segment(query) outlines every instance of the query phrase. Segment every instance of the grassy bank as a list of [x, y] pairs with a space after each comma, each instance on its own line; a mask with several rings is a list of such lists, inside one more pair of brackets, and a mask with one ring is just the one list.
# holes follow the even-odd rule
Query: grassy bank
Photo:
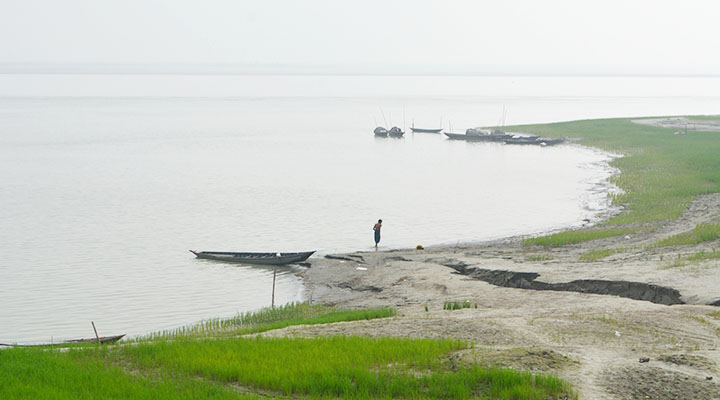
[[109, 362], [99, 353], [93, 349], [74, 348], [67, 351], [60, 351], [56, 349], [22, 348], [14, 348], [0, 351], [0, 399], [55, 399], [59, 400], [94, 399], [208, 399], [249, 399], [255, 397], [247, 396], [240, 396], [232, 391], [212, 383], [195, 380], [174, 380], [164, 376], [151, 378], [129, 373], [124, 369]]
[[220, 319], [210, 319], [199, 323], [170, 330], [153, 333], [138, 340], [173, 338], [184, 336], [200, 337], [204, 336], [221, 337], [235, 336], [253, 333], [258, 333], [274, 329], [278, 329], [293, 325], [307, 325], [322, 324], [343, 321], [352, 321], [364, 319], [372, 319], [390, 317], [395, 315], [395, 310], [391, 308], [383, 308], [348, 310], [340, 310], [324, 305], [313, 305], [298, 302], [270, 308], [266, 308], [253, 312], [241, 313], [232, 318]]
[[675, 130], [633, 123], [630, 118], [614, 119], [588, 120], [549, 124], [514, 126], [505, 129], [553, 137], [582, 137], [580, 144], [591, 146], [622, 155], [610, 163], [622, 172], [611, 179], [624, 193], [612, 196], [612, 204], [625, 208], [622, 213], [604, 222], [600, 227], [589, 230], [570, 231], [525, 240], [525, 244], [551, 246], [590, 240], [611, 236], [628, 234], [639, 229], [650, 229], [658, 222], [677, 218], [697, 195], [720, 192], [720, 136], [719, 132], [708, 132], [690, 131], [685, 135], [674, 135]]
[[203, 399], [245, 399], [261, 397], [353, 398], [436, 398], [549, 399], [575, 396], [568, 384], [554, 377], [497, 368], [482, 368], [476, 365], [455, 365], [448, 357], [455, 352], [472, 347], [469, 343], [448, 339], [439, 340], [394, 338], [335, 337], [309, 339], [303, 338], [275, 338], [271, 339], [231, 336], [228, 332], [258, 332], [280, 326], [394, 316], [394, 311], [386, 308], [366, 310], [340, 310], [301, 303], [239, 316], [228, 320], [214, 320], [175, 331], [158, 334], [121, 345], [99, 347], [95, 344], [62, 350], [50, 348], [17, 348], [0, 351], [0, 398], [15, 399], [29, 398], [76, 399]]

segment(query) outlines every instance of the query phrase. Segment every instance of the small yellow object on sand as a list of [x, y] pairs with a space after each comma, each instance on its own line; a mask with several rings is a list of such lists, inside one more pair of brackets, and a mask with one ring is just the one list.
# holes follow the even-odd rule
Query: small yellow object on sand
[[416, 250], [424, 250], [424, 247], [420, 244], [419, 243], [416, 247]]

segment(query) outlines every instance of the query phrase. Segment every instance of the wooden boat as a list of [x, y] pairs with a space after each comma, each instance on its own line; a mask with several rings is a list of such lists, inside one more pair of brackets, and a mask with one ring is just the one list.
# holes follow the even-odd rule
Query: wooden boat
[[471, 135], [445, 132], [445, 135], [451, 140], [460, 140], [478, 142], [501, 142], [503, 139], [503, 137], [499, 137], [496, 135]]
[[252, 264], [271, 265], [280, 265], [301, 262], [306, 260], [316, 251], [303, 252], [281, 253], [264, 253], [242, 252], [226, 252], [204, 251], [198, 252], [189, 250], [199, 258], [206, 259], [229, 262]]
[[414, 133], [440, 133], [443, 129], [444, 128], [434, 129], [420, 128], [410, 127], [410, 130]]
[[126, 334], [121, 334], [123, 335], [110, 336], [95, 338], [88, 338], [68, 340], [63, 343], [97, 343], [98, 341], [103, 344], [114, 343], [118, 341], [123, 338]]
[[388, 136], [398, 138], [402, 137], [404, 134], [404, 133], [399, 127], [395, 126], [393, 126], [388, 132]]
[[377, 137], [387, 137], [388, 135], [388, 130], [382, 127], [376, 127], [374, 130], [374, 135]]
[[550, 146], [563, 143], [567, 140], [564, 138], [538, 138], [537, 140], [539, 145], [544, 146]]
[[565, 142], [565, 138], [547, 138], [535, 136], [517, 136], [503, 141], [507, 144], [533, 145], [548, 146], [559, 144]]
[[82, 343], [97, 343], [98, 341], [102, 344], [108, 344], [117, 342], [125, 336], [125, 334], [121, 334], [123, 335], [109, 336], [96, 338], [88, 338], [68, 340], [61, 342], [54, 343], [36, 344], [14, 344], [0, 343], [0, 346], [13, 347], [34, 347], [57, 346], [61, 346], [69, 344]]
[[538, 137], [536, 136], [516, 136], [514, 137], [508, 138], [504, 140], [505, 145], [506, 144], [521, 144], [519, 145], [528, 144], [539, 144], [539, 142], [537, 142]]

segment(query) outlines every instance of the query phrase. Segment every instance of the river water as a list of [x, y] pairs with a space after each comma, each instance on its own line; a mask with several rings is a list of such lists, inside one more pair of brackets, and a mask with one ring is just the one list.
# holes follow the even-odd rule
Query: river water
[[[474, 126], [529, 123], [604, 117], [717, 113], [720, 108], [720, 82], [712, 78], [459, 77], [170, 75], [0, 75], [0, 305], [0, 342], [36, 342], [92, 336], [91, 320], [103, 334], [139, 335], [270, 305], [273, 269], [196, 260], [188, 249], [230, 251], [316, 251], [320, 254], [373, 248], [372, 226], [379, 217], [384, 220], [381, 249], [474, 241], [562, 228], [597, 218], [607, 207], [608, 154], [574, 144], [546, 147], [450, 142], [440, 135], [407, 133], [404, 139], [375, 139], [371, 132], [376, 125], [442, 127], [459, 132]], [[303, 284], [295, 274], [304, 267], [294, 266], [278, 269], [276, 303], [303, 300]]]

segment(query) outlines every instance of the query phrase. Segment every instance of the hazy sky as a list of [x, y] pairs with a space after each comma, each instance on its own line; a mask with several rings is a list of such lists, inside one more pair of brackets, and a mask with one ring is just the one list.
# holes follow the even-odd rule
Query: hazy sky
[[667, 1], [663, 0], [543, 1], [506, 0], [486, 1], [442, 1], [392, 0], [376, 1], [262, 0], [254, 1], [232, 0], [122, 0], [0, 0], [0, 63], [50, 62], [69, 63], [193, 63], [361, 65], [415, 68], [419, 67], [466, 68], [503, 65], [542, 70], [555, 68], [567, 70], [588, 68], [615, 71], [693, 72], [720, 73], [720, 3], [713, 1]]

